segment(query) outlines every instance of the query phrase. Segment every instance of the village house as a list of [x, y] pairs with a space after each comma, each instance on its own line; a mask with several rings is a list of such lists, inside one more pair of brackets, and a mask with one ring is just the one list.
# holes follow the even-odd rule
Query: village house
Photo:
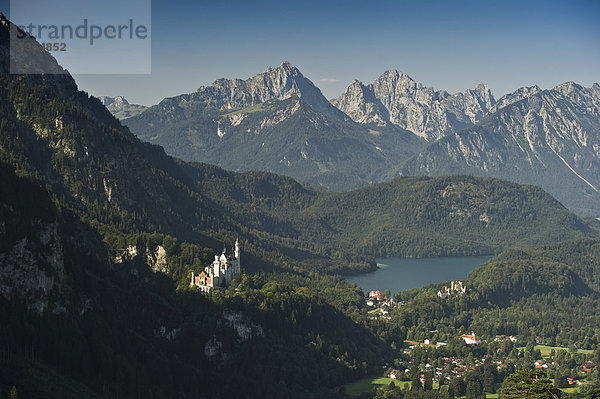
[[369, 298], [375, 300], [379, 301], [384, 298], [381, 292], [377, 290], [374, 290], [369, 292]]
[[538, 369], [546, 369], [549, 367], [545, 360], [541, 359], [535, 362], [535, 368]]
[[503, 342], [508, 339], [509, 340], [512, 342], [517, 342], [517, 337], [515, 336], [500, 335], [496, 335], [494, 341], [497, 342]]
[[597, 365], [596, 363], [589, 361], [587, 361], [583, 363], [582, 366], [584, 372], [587, 373], [591, 372]]

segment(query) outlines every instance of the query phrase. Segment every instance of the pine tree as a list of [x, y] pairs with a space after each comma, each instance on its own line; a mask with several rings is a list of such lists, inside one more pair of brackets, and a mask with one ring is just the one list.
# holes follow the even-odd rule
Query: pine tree
[[487, 392], [491, 393], [495, 393], [495, 380], [491, 365], [486, 365], [484, 371], [483, 379], [484, 391]]
[[502, 388], [501, 397], [507, 399], [519, 399], [523, 398], [534, 399], [557, 399], [561, 397], [562, 391], [554, 386], [551, 381], [542, 370], [535, 370], [519, 369], [516, 373], [507, 377]]
[[421, 384], [420, 377], [418, 369], [417, 371], [413, 373], [413, 376], [411, 380], [411, 389], [412, 391], [421, 390], [423, 387], [422, 382]]
[[466, 392], [466, 399], [480, 399], [482, 396], [481, 387], [477, 380], [471, 380], [467, 383]]
[[429, 391], [433, 389], [433, 386], [432, 373], [428, 372], [429, 373], [425, 373], [423, 388], [425, 391]]
[[600, 388], [595, 388], [590, 390], [585, 394], [585, 398], [588, 399], [600, 399]]

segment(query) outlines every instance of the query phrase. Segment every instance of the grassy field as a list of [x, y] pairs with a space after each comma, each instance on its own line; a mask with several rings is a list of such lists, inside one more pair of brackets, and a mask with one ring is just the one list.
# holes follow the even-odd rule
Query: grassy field
[[[364, 379], [356, 381], [352, 383], [345, 385], [345, 390], [347, 394], [353, 396], [357, 396], [365, 392], [371, 392], [373, 388], [378, 388], [389, 385], [391, 381], [397, 386], [404, 388], [406, 384], [410, 389], [411, 383], [410, 381], [401, 381], [396, 379], [392, 379], [387, 377], [369, 377]], [[433, 383], [433, 389], [438, 389], [439, 385], [438, 383]]]
[[353, 396], [357, 396], [364, 392], [371, 392], [373, 388], [377, 388], [389, 385], [389, 383], [393, 381], [396, 386], [404, 387], [404, 385], [411, 385], [411, 381], [400, 381], [386, 377], [369, 377], [346, 385], [345, 388], [347, 394]]
[[[543, 345], [537, 345], [533, 348], [537, 350], [539, 349], [541, 351], [542, 357], [547, 358], [550, 354], [551, 350], [554, 349], [555, 351], [562, 350], [569, 350], [569, 348], [561, 347], [554, 347]], [[587, 354], [593, 353], [593, 350], [578, 349], [578, 353]], [[524, 347], [520, 347], [519, 349], [524, 349]]]
[[[397, 386], [404, 388], [405, 385], [411, 386], [411, 381], [402, 381], [391, 379], [387, 377], [370, 377], [345, 385], [345, 390], [348, 395], [353, 396], [357, 396], [365, 392], [369, 393], [374, 388], [378, 388], [389, 385], [391, 381]], [[492, 393], [486, 393], [486, 399], [496, 399], [500, 396], [498, 393], [490, 394]], [[433, 389], [439, 389], [439, 384], [434, 382]], [[497, 384], [499, 390], [501, 384]]]

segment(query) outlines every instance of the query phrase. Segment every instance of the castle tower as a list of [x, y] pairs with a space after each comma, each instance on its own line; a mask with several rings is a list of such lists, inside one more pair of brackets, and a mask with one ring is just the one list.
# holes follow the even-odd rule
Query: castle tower
[[238, 239], [236, 239], [235, 246], [235, 253], [234, 268], [233, 272], [234, 276], [242, 274], [241, 273], [241, 259], [240, 261], [241, 252]]

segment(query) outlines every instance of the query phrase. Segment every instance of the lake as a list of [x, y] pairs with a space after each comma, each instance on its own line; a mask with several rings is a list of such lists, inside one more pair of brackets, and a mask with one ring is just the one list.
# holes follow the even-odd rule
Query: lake
[[447, 281], [464, 279], [472, 269], [488, 260], [492, 256], [479, 256], [475, 257], [443, 257], [419, 259], [413, 259], [396, 257], [384, 258], [376, 258], [379, 269], [373, 272], [348, 277], [347, 280], [358, 285], [366, 292], [373, 290], [378, 290], [382, 292], [389, 288], [393, 296], [395, 292]]

